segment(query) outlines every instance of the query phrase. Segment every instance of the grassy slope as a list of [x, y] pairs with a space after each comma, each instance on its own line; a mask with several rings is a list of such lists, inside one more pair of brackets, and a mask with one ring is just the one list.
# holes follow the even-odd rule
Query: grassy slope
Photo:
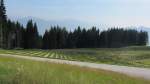
[[115, 64], [120, 65], [134, 66], [141, 67], [145, 67], [150, 68], [150, 47], [130, 47], [126, 48], [114, 48], [106, 49], [108, 48], [98, 49], [75, 49], [69, 50], [71, 49], [67, 50], [56, 50], [57, 53], [58, 51], [58, 53], [70, 56], [76, 60], [85, 61], [101, 63]]
[[130, 66], [145, 67], [150, 68], [150, 47], [128, 47], [126, 48], [113, 48], [109, 49], [105, 48], [99, 49], [94, 48], [90, 49], [70, 49], [52, 50], [0, 50], [0, 53], [13, 54], [29, 56], [36, 56], [49, 58], [58, 59], [72, 60], [79, 61], [85, 61], [89, 62], [104, 63], [110, 64], [125, 65]]
[[56, 64], [43, 62], [39, 62], [28, 60], [18, 59], [14, 58], [0, 57], [0, 84], [149, 84], [150, 82], [141, 79], [133, 78], [120, 74], [117, 73], [100, 70], [91, 69], [87, 68], [83, 68], [75, 66], [68, 65], [62, 64]]

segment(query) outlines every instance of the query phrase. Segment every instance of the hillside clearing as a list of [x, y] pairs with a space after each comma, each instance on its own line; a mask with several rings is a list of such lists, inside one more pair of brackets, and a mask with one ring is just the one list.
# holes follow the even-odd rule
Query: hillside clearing
[[35, 49], [27, 50], [0, 50], [0, 54], [10, 54], [14, 55], [29, 56], [45, 58], [56, 59], [66, 60], [75, 61], [87, 62], [98, 63], [110, 64], [117, 65], [130, 66], [139, 67], [150, 68], [150, 47], [127, 47], [125, 48], [98, 48], [78, 49], [66, 49], [48, 50], [33, 50]]

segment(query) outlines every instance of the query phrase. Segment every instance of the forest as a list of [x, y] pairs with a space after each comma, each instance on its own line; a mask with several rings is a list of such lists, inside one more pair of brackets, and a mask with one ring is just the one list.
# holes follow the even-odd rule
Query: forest
[[79, 25], [74, 31], [68, 31], [67, 28], [63, 27], [58, 26], [60, 25], [55, 26], [51, 26], [50, 29], [45, 31], [44, 35], [39, 35], [38, 30], [37, 24], [31, 20], [29, 20], [25, 28], [21, 23], [12, 21], [7, 17], [6, 12], [6, 10], [4, 2], [4, 0], [1, 0], [0, 5], [0, 48], [8, 49], [12, 49], [16, 48], [21, 49], [55, 49], [74, 48], [116, 48], [130, 46], [143, 46], [147, 44], [148, 40], [148, 33], [144, 31], [138, 31], [134, 29], [128, 29], [116, 27], [110, 28], [107, 30], [100, 31], [100, 29], [96, 27], [93, 26], [91, 29], [83, 28], [82, 29]]

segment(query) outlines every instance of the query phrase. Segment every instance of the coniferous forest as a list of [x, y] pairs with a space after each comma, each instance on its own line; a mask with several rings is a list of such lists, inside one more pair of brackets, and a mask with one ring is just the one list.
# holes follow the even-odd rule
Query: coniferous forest
[[107, 30], [101, 31], [98, 28], [94, 27], [90, 28], [92, 29], [81, 28], [80, 26], [78, 27], [73, 31], [68, 31], [67, 28], [62, 27], [58, 26], [54, 26], [50, 27], [50, 29], [45, 31], [44, 35], [39, 35], [38, 31], [37, 24], [35, 23], [31, 20], [29, 20], [25, 28], [23, 25], [18, 22], [14, 22], [8, 19], [6, 14], [6, 10], [4, 2], [4, 0], [0, 0], [0, 48], [9, 49], [17, 48], [28, 49], [55, 49], [74, 48], [112, 48], [116, 47], [135, 46], [142, 46], [147, 44], [148, 40], [148, 33], [144, 31], [138, 31], [134, 29], [115, 28], [111, 28]]

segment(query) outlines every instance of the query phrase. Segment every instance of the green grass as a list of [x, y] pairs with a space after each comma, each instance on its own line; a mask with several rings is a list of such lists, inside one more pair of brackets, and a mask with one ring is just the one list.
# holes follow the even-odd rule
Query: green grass
[[84, 67], [79, 67], [70, 65], [62, 64], [57, 64], [44, 62], [40, 62], [29, 60], [20, 59], [14, 58], [10, 58], [1, 56], [0, 59], [0, 84], [150, 84], [150, 81], [147, 81], [142, 79], [129, 77], [125, 75], [120, 74], [113, 72], [106, 71], [102, 70], [92, 69]]
[[139, 67], [143, 67], [150, 68], [150, 47], [146, 47], [142, 46], [143, 47], [134, 46], [133, 47], [117, 48], [96, 48], [78, 49], [67, 49], [49, 50], [0, 50], [0, 53], [5, 54], [12, 54], [16, 55], [31, 56], [42, 57], [46, 58], [59, 59], [69, 60], [76, 61], [83, 61], [87, 62], [102, 63], [110, 64], [121, 65], [132, 66]]

